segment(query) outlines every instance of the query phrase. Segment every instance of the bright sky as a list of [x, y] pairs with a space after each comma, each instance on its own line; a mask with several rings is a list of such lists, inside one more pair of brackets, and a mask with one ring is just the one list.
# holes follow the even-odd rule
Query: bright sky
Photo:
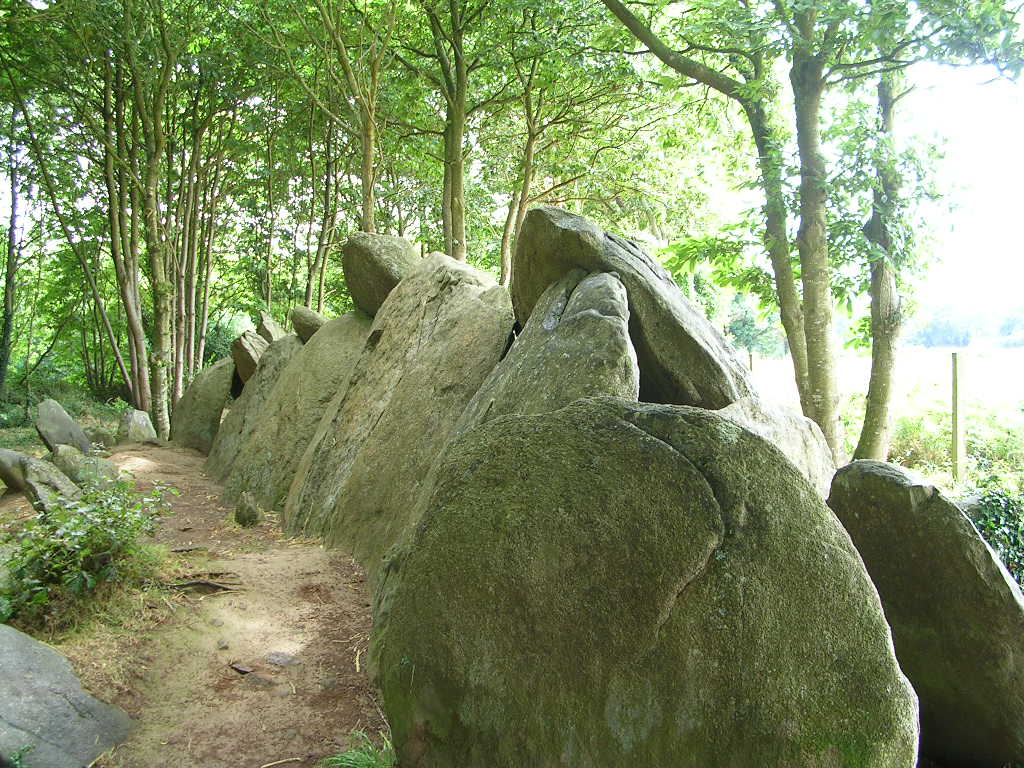
[[915, 293], [922, 314], [953, 305], [968, 311], [998, 312], [1024, 305], [1024, 250], [1019, 227], [1024, 215], [1024, 84], [993, 79], [993, 70], [978, 68], [957, 69], [924, 64], [915, 66], [912, 79], [919, 85], [900, 105], [900, 131], [917, 133], [927, 137], [944, 137], [945, 158], [940, 165], [940, 181], [955, 209], [931, 217], [936, 263], [932, 264]]

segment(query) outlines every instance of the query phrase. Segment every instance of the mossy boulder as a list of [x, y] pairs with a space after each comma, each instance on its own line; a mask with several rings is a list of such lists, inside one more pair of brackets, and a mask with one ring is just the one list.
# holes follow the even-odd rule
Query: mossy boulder
[[421, 519], [410, 540], [389, 558], [378, 593], [371, 656], [401, 764], [423, 768], [520, 768], [524, 766], [731, 768], [808, 766], [914, 768], [917, 751], [917, 702], [898, 667], [877, 593], [847, 535], [807, 481], [767, 441], [708, 411], [598, 397], [546, 414], [499, 417], [453, 441], [438, 465], [436, 487], [421, 503]]
[[416, 267], [421, 260], [414, 246], [403, 238], [396, 236], [358, 232], [352, 234], [342, 246], [342, 264], [346, 285], [356, 307], [371, 316], [375, 315], [393, 288]]
[[260, 359], [269, 346], [269, 342], [255, 331], [250, 330], [243, 333], [232, 342], [231, 349], [232, 357], [235, 363], [235, 369], [242, 383], [246, 383], [255, 372]]
[[334, 413], [327, 412], [302, 460], [286, 502], [283, 518], [287, 531], [317, 535], [353, 553], [374, 579], [382, 556], [415, 522], [413, 507], [421, 487], [466, 406], [506, 350], [513, 324], [511, 305], [507, 291], [488, 276], [463, 263], [441, 255], [424, 259], [388, 296], [378, 312], [350, 382]]
[[309, 341], [312, 336], [327, 322], [326, 318], [322, 315], [304, 306], [297, 306], [290, 309], [289, 318], [295, 332], [304, 343]]
[[640, 377], [635, 354], [629, 335], [629, 311], [625, 288], [615, 275], [573, 270], [549, 287], [541, 297], [525, 327], [507, 354], [495, 368], [473, 398], [460, 419], [456, 433], [460, 433], [496, 417], [511, 413], [534, 413], [555, 410], [583, 397], [605, 395], [638, 399]]
[[84, 454], [90, 453], [92, 448], [91, 443], [82, 428], [70, 417], [62, 406], [57, 401], [48, 398], [39, 403], [37, 410], [36, 431], [48, 450], [52, 451], [57, 445], [68, 445], [76, 448]]
[[119, 472], [116, 466], [108, 459], [97, 456], [83, 454], [78, 449], [65, 445], [59, 445], [49, 456], [50, 462], [74, 483], [79, 486], [90, 485], [105, 487], [111, 486], [119, 481]]
[[270, 343], [260, 358], [255, 371], [245, 384], [241, 394], [235, 401], [223, 421], [212, 444], [206, 464], [207, 471], [222, 482], [230, 475], [243, 446], [247, 443], [263, 416], [265, 405], [280, 375], [291, 359], [303, 346], [297, 336], [290, 334]]
[[754, 392], [749, 373], [725, 338], [707, 320], [702, 310], [684, 296], [668, 272], [636, 243], [605, 232], [586, 219], [554, 207], [538, 207], [528, 212], [518, 238], [512, 266], [511, 292], [518, 322], [524, 327], [544, 289], [574, 268], [616, 273], [627, 290], [631, 320], [631, 334], [641, 370], [641, 400], [718, 409]]
[[313, 442], [325, 413], [335, 413], [347, 389], [354, 367], [362, 352], [372, 321], [363, 313], [356, 311], [329, 321], [298, 350], [291, 356], [257, 414], [255, 425], [242, 445], [230, 471], [225, 478], [225, 502], [232, 505], [242, 492], [249, 491], [257, 503], [268, 509], [280, 509], [308, 446]]
[[81, 496], [81, 491], [75, 483], [50, 462], [32, 457], [24, 456], [21, 463], [25, 486], [24, 491], [26, 497], [37, 511], [51, 512], [65, 500], [75, 500]]
[[231, 395], [235, 371], [234, 360], [225, 358], [202, 370], [188, 386], [171, 414], [170, 436], [172, 441], [186, 447], [208, 454], [220, 427], [223, 411]]
[[1024, 599], [1015, 581], [964, 513], [938, 490], [899, 467], [876, 461], [857, 461], [837, 471], [828, 502], [852, 537], [876, 586], [893, 633], [897, 658], [920, 698], [922, 753], [946, 768], [965, 766], [995, 768], [1024, 761]]
[[784, 407], [768, 403], [756, 397], [748, 396], [716, 412], [774, 444], [812, 484], [823, 498], [827, 498], [836, 468], [831, 451], [819, 426], [801, 414]]
[[256, 329], [258, 334], [269, 344], [287, 335], [287, 331], [266, 311], [260, 311], [259, 316], [260, 321]]
[[120, 417], [117, 431], [116, 444], [133, 443], [140, 443], [159, 439], [150, 418], [149, 414], [145, 411], [129, 408]]

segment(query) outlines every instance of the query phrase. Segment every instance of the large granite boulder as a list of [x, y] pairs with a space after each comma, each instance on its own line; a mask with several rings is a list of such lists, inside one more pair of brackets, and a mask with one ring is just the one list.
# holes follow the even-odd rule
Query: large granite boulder
[[574, 270], [545, 290], [525, 327], [506, 356], [495, 368], [464, 411], [456, 430], [456, 435], [496, 417], [511, 413], [527, 414], [555, 410], [583, 397], [605, 395], [637, 400], [640, 379], [635, 352], [629, 337], [629, 311], [625, 288], [615, 275]]
[[616, 273], [627, 289], [631, 319], [631, 333], [641, 372], [641, 401], [691, 405], [716, 410], [753, 393], [749, 373], [723, 336], [709, 323], [700, 309], [684, 297], [667, 271], [635, 243], [604, 232], [588, 220], [552, 206], [529, 210], [519, 236], [513, 261], [511, 289], [517, 320], [524, 326], [545, 288], [574, 268]]
[[38, 434], [48, 450], [52, 451], [57, 445], [71, 445], [86, 454], [91, 453], [91, 443], [83, 430], [67, 413], [59, 403], [52, 399], [46, 399], [38, 404], [37, 418], [35, 426]]
[[130, 408], [122, 413], [119, 421], [116, 440], [118, 444], [131, 443], [140, 443], [150, 440], [157, 440], [157, 435], [150, 418], [149, 414], [144, 411]]
[[342, 247], [342, 265], [348, 290], [356, 306], [370, 316], [374, 316], [393, 288], [421, 262], [414, 246], [401, 237], [387, 235], [358, 232], [351, 235]]
[[77, 449], [70, 446], [62, 445], [57, 447], [49, 456], [49, 461], [77, 486], [90, 485], [101, 487], [108, 487], [116, 483], [119, 478], [118, 468], [108, 459], [97, 456], [83, 454]]
[[211, 447], [206, 465], [207, 470], [222, 482], [230, 475], [243, 445], [248, 441], [259, 422], [263, 418], [265, 404], [280, 375], [290, 360], [304, 346], [297, 336], [290, 334], [270, 344], [260, 358], [255, 371], [223, 420]]
[[312, 336], [328, 321], [322, 315], [304, 306], [297, 306], [290, 309], [289, 317], [293, 328], [295, 332], [304, 343], [309, 341]]
[[0, 765], [24, 747], [33, 747], [23, 760], [32, 768], [77, 768], [91, 764], [102, 754], [126, 738], [132, 727], [131, 719], [123, 712], [94, 698], [83, 690], [68, 661], [55, 650], [9, 626], [0, 624], [0, 759]]
[[235, 363], [235, 369], [242, 383], [246, 383], [255, 372], [260, 359], [270, 343], [255, 331], [246, 331], [233, 341], [231, 347], [232, 357]]
[[287, 335], [287, 331], [266, 311], [259, 312], [260, 321], [257, 327], [257, 333], [269, 344]]
[[22, 473], [25, 484], [24, 493], [35, 509], [42, 512], [51, 512], [61, 504], [63, 500], [75, 500], [81, 496], [81, 491], [68, 477], [50, 462], [25, 455], [22, 460]]
[[1024, 762], [1024, 599], [1018, 586], [967, 517], [939, 491], [896, 466], [874, 461], [857, 461], [837, 471], [828, 503], [851, 535], [880, 594], [887, 619], [892, 627], [897, 657], [920, 697], [922, 753], [945, 767], [973, 766], [999, 768], [1005, 764]]
[[415, 521], [412, 508], [420, 486], [452, 432], [463, 410], [506, 350], [513, 324], [511, 305], [507, 291], [488, 276], [444, 255], [427, 258], [391, 292], [377, 314], [347, 390], [334, 413], [328, 411], [300, 464], [285, 507], [283, 520], [288, 531], [327, 536], [328, 543], [344, 546], [362, 562], [373, 579], [382, 555]]
[[0, 449], [0, 479], [9, 490], [22, 492], [26, 489], [23, 464], [26, 455], [22, 453], [7, 449]]
[[325, 413], [335, 413], [347, 389], [352, 372], [365, 344], [371, 325], [370, 317], [357, 311], [328, 321], [289, 360], [260, 409], [253, 430], [242, 444], [225, 481], [224, 503], [232, 506], [243, 492], [251, 493], [256, 503], [266, 509], [281, 509], [298, 466], [308, 446], [312, 443]]
[[189, 448], [208, 454], [219, 429], [224, 408], [231, 395], [235, 369], [233, 360], [225, 358], [200, 372], [188, 386], [171, 414], [170, 436], [172, 441]]
[[371, 655], [401, 763], [426, 768], [509, 768], [533, 765], [776, 768], [795, 766], [914, 768], [917, 750], [917, 699], [897, 664], [877, 594], [851, 541], [809, 483], [766, 441], [709, 411], [596, 397], [550, 413], [496, 418], [452, 442], [438, 464], [436, 486], [420, 503], [421, 522], [387, 562], [378, 591]]
[[800, 414], [787, 408], [768, 403], [755, 397], [746, 397], [718, 411], [719, 415], [729, 419], [776, 445], [819, 492], [823, 499], [827, 497], [836, 468], [831, 451], [820, 428], [816, 423]]

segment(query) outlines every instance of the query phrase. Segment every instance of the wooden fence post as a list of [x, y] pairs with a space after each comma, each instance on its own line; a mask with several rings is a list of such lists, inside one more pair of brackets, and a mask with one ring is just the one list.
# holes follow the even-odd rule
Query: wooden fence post
[[960, 481], [965, 478], [966, 462], [966, 447], [964, 415], [962, 405], [962, 388], [960, 358], [959, 353], [953, 351], [952, 356], [952, 474], [954, 481]]

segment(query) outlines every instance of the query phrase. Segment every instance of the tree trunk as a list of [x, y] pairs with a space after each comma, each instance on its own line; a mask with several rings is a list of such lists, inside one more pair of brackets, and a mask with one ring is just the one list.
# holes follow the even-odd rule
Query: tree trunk
[[[854, 455], [855, 459], [886, 460], [889, 446], [889, 411], [897, 345], [902, 323], [901, 302], [892, 261], [891, 225], [900, 181], [892, 162], [891, 152], [880, 154], [876, 168], [877, 182], [874, 190], [872, 216], [865, 226], [865, 237], [875, 246], [870, 267], [871, 327], [871, 341], [872, 359], [864, 422]], [[879, 124], [880, 143], [891, 146], [894, 120], [893, 73], [885, 73], [881, 77], [878, 88]]]
[[786, 204], [782, 178], [783, 160], [782, 150], [773, 134], [771, 123], [763, 103], [746, 101], [741, 102], [748, 120], [757, 149], [762, 188], [765, 194], [765, 225], [764, 241], [772, 266], [781, 320], [789, 346], [793, 364], [795, 379], [803, 413], [810, 418], [813, 410], [810, 399], [806, 341], [802, 306], [792, 266], [787, 228]]
[[3, 323], [0, 335], [0, 400], [6, 399], [6, 386], [11, 354], [13, 326], [15, 313], [16, 283], [19, 258], [19, 251], [17, 234], [18, 200], [19, 185], [15, 135], [17, 123], [17, 107], [12, 107], [10, 126], [10, 147], [8, 169], [11, 203], [7, 242], [7, 249], [4, 275], [3, 308]]
[[843, 440], [838, 411], [838, 390], [836, 378], [830, 271], [825, 212], [826, 203], [825, 166], [820, 144], [820, 114], [823, 89], [823, 68], [820, 60], [799, 47], [794, 52], [790, 76], [793, 90], [800, 166], [800, 222], [797, 245], [800, 257], [808, 370], [808, 389], [811, 417], [821, 428], [837, 463], [842, 460]]

